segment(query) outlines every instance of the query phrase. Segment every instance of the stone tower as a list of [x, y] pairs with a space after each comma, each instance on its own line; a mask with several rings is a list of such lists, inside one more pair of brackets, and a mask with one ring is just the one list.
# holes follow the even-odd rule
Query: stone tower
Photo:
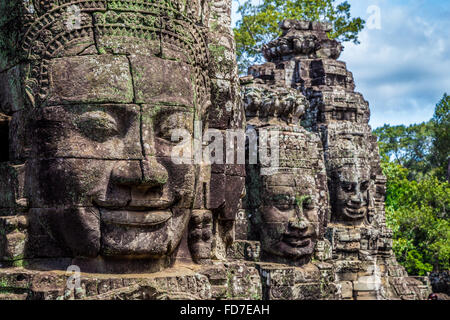
[[[210, 264], [212, 259], [224, 259], [232, 236], [232, 226], [244, 188], [244, 165], [212, 165], [181, 155], [186, 162], [176, 166], [171, 160], [171, 131], [181, 128], [193, 136], [197, 127], [221, 131], [242, 128], [245, 121], [241, 106], [231, 23], [231, 1], [174, 0], [16, 0], [0, 2], [0, 131], [1, 135], [0, 192], [0, 275], [8, 298], [42, 298], [73, 297], [75, 291], [66, 285], [67, 276], [63, 273], [48, 273], [47, 270], [64, 270], [75, 265], [82, 272], [108, 273], [113, 275], [101, 291], [97, 290], [98, 279], [89, 277], [80, 289], [83, 297], [94, 297], [118, 289], [112, 296], [146, 297], [146, 286], [154, 287], [155, 282], [162, 281], [159, 292], [174, 297], [182, 293], [187, 298], [211, 298], [211, 292], [207, 278], [191, 270], [179, 277], [158, 273], [184, 263], [191, 265]], [[147, 284], [138, 285], [135, 280], [124, 284], [122, 273], [147, 273]], [[42, 277], [49, 279], [43, 287], [37, 284]]]
[[[287, 92], [296, 97], [294, 101], [301, 101], [300, 95], [307, 99], [308, 103], [302, 105], [304, 109], [297, 118], [297, 123], [321, 139], [328, 182], [325, 188], [329, 195], [330, 209], [324, 239], [316, 247], [316, 258], [331, 264], [342, 299], [389, 299], [397, 297], [416, 299], [425, 298], [428, 289], [427, 285], [407, 276], [405, 269], [397, 264], [392, 249], [392, 232], [386, 227], [384, 206], [386, 181], [381, 170], [376, 136], [372, 135], [369, 123], [370, 112], [368, 102], [356, 91], [352, 73], [348, 71], [344, 62], [337, 60], [343, 48], [338, 41], [330, 39], [326, 33], [332, 30], [331, 24], [304, 21], [286, 20], [280, 25], [283, 35], [263, 47], [263, 54], [268, 62], [262, 65], [255, 65], [249, 68], [247, 77], [241, 78], [244, 104], [248, 123], [254, 118], [265, 118], [266, 110], [275, 110], [275, 117], [282, 117]], [[252, 230], [252, 223], [240, 215], [238, 236], [244, 240], [259, 240], [254, 235], [245, 231]], [[253, 204], [246, 204], [251, 213]]]

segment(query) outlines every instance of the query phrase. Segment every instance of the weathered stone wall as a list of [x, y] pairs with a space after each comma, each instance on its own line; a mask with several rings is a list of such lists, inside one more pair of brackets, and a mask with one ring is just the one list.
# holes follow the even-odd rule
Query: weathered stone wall
[[[244, 187], [244, 166], [198, 164], [174, 166], [170, 162], [170, 130], [178, 128], [194, 133], [194, 121], [201, 121], [204, 129], [242, 129], [245, 121], [241, 106], [232, 32], [230, 28], [231, 1], [137, 0], [117, 0], [31, 1], [0, 1], [1, 24], [0, 39], [0, 121], [2, 146], [0, 212], [3, 224], [9, 226], [2, 234], [2, 261], [6, 264], [18, 264], [47, 259], [64, 266], [81, 257], [89, 270], [97, 271], [109, 269], [100, 261], [84, 261], [109, 256], [144, 257], [162, 261], [143, 263], [147, 271], [169, 267], [176, 260], [209, 262], [212, 247], [216, 256], [223, 256], [231, 235], [231, 228]], [[144, 219], [132, 210], [156, 210]], [[148, 228], [169, 218], [162, 231]], [[21, 228], [15, 228], [20, 214]]]

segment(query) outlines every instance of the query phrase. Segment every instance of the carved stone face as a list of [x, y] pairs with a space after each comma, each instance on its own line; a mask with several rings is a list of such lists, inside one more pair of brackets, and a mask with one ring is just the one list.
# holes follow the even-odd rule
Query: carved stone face
[[292, 263], [302, 263], [311, 257], [320, 231], [320, 216], [322, 208], [319, 190], [311, 171], [304, 169], [293, 169], [288, 172], [279, 173], [269, 177], [265, 177], [262, 198], [263, 205], [259, 209], [261, 218], [260, 225], [260, 239], [265, 259], [279, 262], [288, 261]]
[[[131, 77], [129, 69], [120, 69], [125, 60], [111, 56], [105, 55], [98, 57], [65, 58], [52, 64], [52, 78], [54, 82], [51, 99], [58, 105], [66, 98], [76, 99], [77, 104], [49, 106], [35, 109], [33, 115], [32, 159], [29, 166], [29, 185], [31, 197], [31, 216], [47, 223], [54, 238], [75, 255], [86, 257], [106, 256], [113, 257], [163, 258], [172, 254], [177, 247], [186, 228], [194, 200], [196, 168], [193, 164], [174, 164], [171, 158], [172, 148], [177, 144], [171, 141], [172, 129], [184, 129], [193, 135], [194, 109], [194, 89], [191, 83], [190, 65], [154, 57], [130, 57], [130, 66], [135, 82], [136, 97], [130, 102], [139, 101], [139, 105], [131, 103], [95, 104], [90, 102], [91, 93], [108, 90], [105, 82], [112, 84], [117, 80], [117, 95], [126, 97], [128, 81]], [[76, 79], [76, 85], [81, 89], [73, 90], [74, 84], [72, 79]], [[91, 77], [98, 77], [99, 81], [90, 81]], [[64, 74], [70, 74], [75, 78], [66, 78]]]
[[[0, 32], [11, 49], [0, 51], [0, 80], [2, 84], [0, 110], [13, 118], [8, 123], [11, 132], [8, 161], [23, 164], [26, 180], [26, 194], [20, 198], [29, 219], [25, 257], [34, 258], [96, 258], [103, 264], [103, 257], [157, 259], [172, 262], [172, 257], [207, 259], [212, 240], [211, 209], [226, 225], [233, 221], [239, 198], [234, 194], [241, 194], [245, 173], [241, 169], [219, 167], [212, 176], [210, 165], [176, 164], [171, 159], [172, 151], [178, 142], [171, 142], [172, 129], [183, 130], [192, 136], [195, 119], [214, 129], [241, 128], [244, 121], [238, 99], [232, 36], [226, 26], [229, 19], [228, 6], [216, 6], [212, 2], [175, 0], [131, 1], [61, 1], [44, 1], [20, 1], [12, 5], [1, 5], [0, 11], [12, 11], [2, 22], [6, 26]], [[193, 233], [179, 246], [193, 211]], [[209, 194], [219, 186], [223, 191]], [[221, 51], [213, 50], [220, 45]]]
[[[314, 251], [317, 240], [323, 235], [329, 208], [326, 182], [327, 180], [322, 148], [320, 138], [297, 126], [271, 126], [270, 129], [279, 132], [279, 165], [275, 168], [267, 168], [272, 175], [261, 175], [264, 169], [263, 165], [248, 165], [246, 182], [247, 190], [247, 204], [250, 215], [250, 237], [261, 241], [262, 261], [282, 263], [291, 265], [300, 266], [309, 262]], [[266, 130], [270, 127], [264, 126], [258, 130]]]
[[370, 174], [369, 169], [362, 167], [346, 166], [332, 173], [330, 193], [333, 215], [332, 219], [336, 222], [345, 221], [362, 221], [367, 216], [369, 203], [368, 191], [370, 184]]

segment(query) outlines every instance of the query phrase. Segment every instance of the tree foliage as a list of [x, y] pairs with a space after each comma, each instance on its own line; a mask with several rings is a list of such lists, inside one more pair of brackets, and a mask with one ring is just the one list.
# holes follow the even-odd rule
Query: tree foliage
[[450, 226], [449, 221], [450, 199], [450, 184], [446, 182], [441, 182], [433, 175], [427, 175], [419, 181], [407, 180], [408, 170], [400, 165], [389, 161], [383, 161], [383, 170], [388, 180], [386, 199], [386, 218], [388, 225], [394, 231], [394, 251], [399, 262], [404, 265], [409, 273], [415, 275], [423, 275], [433, 270], [450, 270]]
[[431, 167], [431, 153], [433, 138], [433, 128], [431, 122], [426, 122], [419, 124], [415, 124], [408, 126], [401, 125], [395, 126], [385, 125], [373, 131], [378, 137], [380, 150], [381, 154], [386, 155], [389, 159], [402, 166], [408, 169], [408, 178], [413, 179], [419, 179], [425, 173], [430, 171]]
[[423, 275], [433, 270], [450, 270], [450, 224], [449, 220], [450, 200], [450, 184], [447, 180], [445, 172], [447, 167], [449, 151], [449, 98], [446, 94], [436, 108], [434, 117], [429, 122], [408, 126], [392, 126], [386, 125], [373, 131], [379, 138], [380, 151], [383, 171], [387, 178], [386, 207], [386, 218], [388, 225], [394, 231], [394, 244], [393, 248], [398, 260], [407, 270], [411, 275]]
[[335, 0], [261, 0], [260, 4], [254, 5], [251, 0], [248, 0], [239, 5], [238, 12], [242, 15], [234, 30], [237, 49], [238, 64], [241, 71], [245, 71], [251, 64], [258, 63], [262, 61], [261, 49], [263, 44], [267, 43], [280, 35], [279, 23], [286, 19], [294, 19], [316, 21], [328, 21], [333, 23], [333, 31], [328, 35], [332, 38], [336, 38], [342, 41], [351, 41], [358, 44], [358, 34], [364, 27], [365, 21], [360, 18], [352, 18], [350, 12], [350, 4], [346, 1], [337, 5]]
[[433, 117], [430, 121], [419, 124], [415, 124], [408, 126], [401, 125], [395, 126], [385, 125], [374, 130], [374, 134], [378, 137], [380, 150], [381, 154], [386, 156], [391, 160], [408, 169], [408, 178], [411, 180], [420, 180], [422, 176], [428, 173], [434, 173], [441, 181], [448, 180], [447, 174], [448, 162], [450, 155], [450, 97], [445, 93], [443, 97], [436, 107], [435, 112]]
[[446, 93], [438, 104], [437, 104], [434, 115], [431, 121], [433, 129], [433, 136], [431, 158], [431, 162], [436, 169], [436, 173], [440, 178], [449, 180], [447, 169], [448, 169], [450, 154], [450, 97]]

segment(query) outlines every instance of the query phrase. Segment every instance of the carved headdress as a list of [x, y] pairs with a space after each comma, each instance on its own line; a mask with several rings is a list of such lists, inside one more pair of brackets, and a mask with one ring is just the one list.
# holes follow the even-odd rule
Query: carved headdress
[[95, 51], [102, 53], [154, 55], [170, 59], [180, 60], [194, 66], [193, 71], [196, 90], [197, 105], [205, 107], [210, 86], [208, 78], [209, 58], [205, 28], [202, 24], [204, 5], [198, 3], [187, 6], [184, 1], [119, 0], [115, 1], [93, 0], [35, 1], [24, 8], [28, 12], [24, 16], [29, 22], [26, 30], [21, 37], [21, 48], [20, 57], [31, 62], [30, 68], [26, 71], [26, 91], [32, 106], [45, 104], [49, 94], [49, 86], [52, 80], [49, 74], [49, 60], [63, 56], [89, 54]]

